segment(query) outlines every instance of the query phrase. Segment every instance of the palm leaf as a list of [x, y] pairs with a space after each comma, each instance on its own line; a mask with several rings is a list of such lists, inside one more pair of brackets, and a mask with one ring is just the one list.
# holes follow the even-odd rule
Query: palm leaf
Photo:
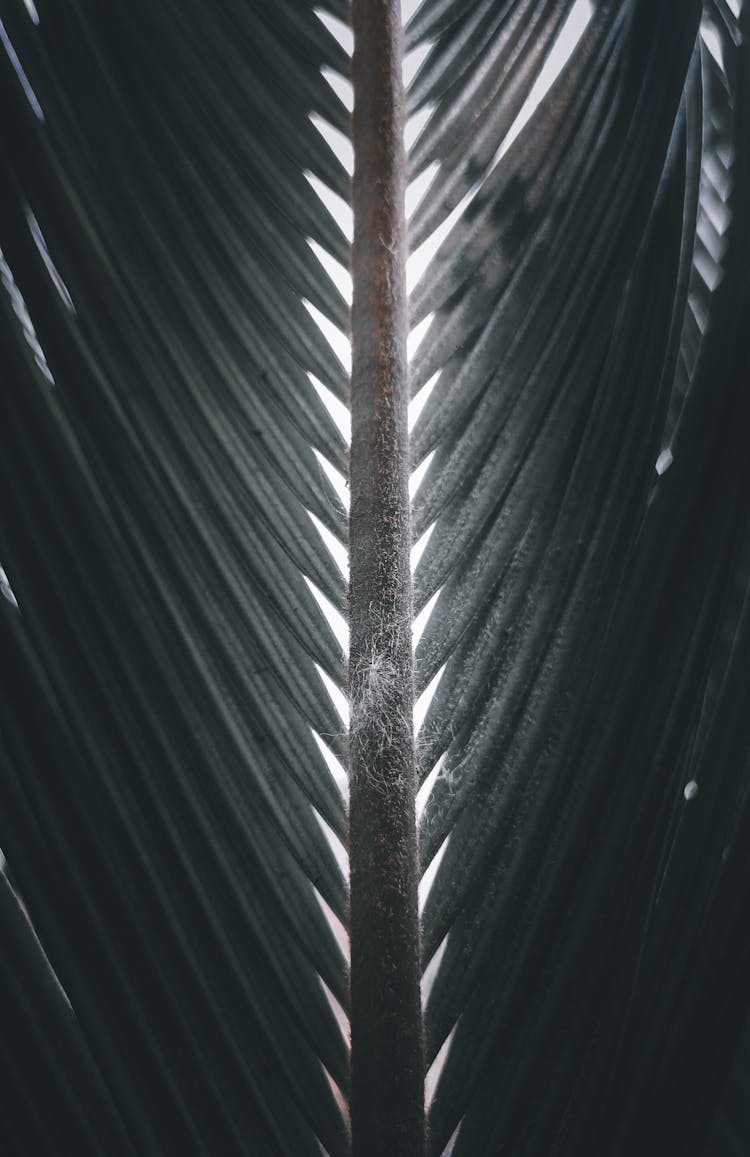
[[[307, 509], [343, 537], [343, 513], [313, 454], [313, 445], [342, 466], [344, 446], [305, 374], [308, 368], [341, 395], [346, 379], [299, 300], [306, 295], [341, 324], [346, 308], [314, 263], [305, 232], [341, 255], [345, 242], [308, 190], [306, 168], [346, 190], [346, 175], [324, 149], [305, 113], [336, 104], [319, 66], [338, 62], [338, 48], [310, 10], [294, 12], [305, 51], [270, 21], [230, 5], [221, 13], [150, 7], [102, 10], [83, 4], [44, 14], [39, 27], [8, 22], [45, 117], [38, 124], [5, 60], [6, 140], [2, 250], [32, 317], [55, 385], [42, 376], [6, 293], [3, 297], [3, 474], [16, 501], [4, 511], [2, 555], [21, 609], [4, 604], [4, 651], [12, 683], [3, 705], [7, 766], [2, 843], [18, 885], [136, 1152], [245, 1152], [249, 1136], [262, 1152], [318, 1152], [317, 1135], [330, 1153], [343, 1152], [345, 1129], [323, 1069], [345, 1086], [347, 1052], [319, 979], [345, 1004], [345, 965], [310, 883], [343, 920], [345, 886], [314, 812], [343, 836], [343, 802], [313, 737], [341, 731], [313, 662], [341, 682], [343, 660], [303, 576], [341, 605], [344, 596]], [[38, 222], [73, 306], [56, 291], [28, 222]], [[216, 83], [244, 57], [253, 67], [235, 70], [236, 83]], [[286, 124], [291, 147], [268, 128]], [[295, 201], [306, 206], [304, 220], [288, 212]]]
[[[309, 117], [349, 133], [349, 115], [321, 71], [346, 74], [350, 62], [327, 27], [348, 17], [343, 4], [266, 4], [71, 0], [47, 7], [6, 0], [1, 9], [0, 131], [1, 562], [0, 620], [8, 685], [0, 703], [0, 838], [13, 888], [1, 879], [4, 1149], [13, 1154], [346, 1154], [348, 967], [335, 931], [351, 919], [341, 843], [347, 843], [347, 805], [324, 752], [346, 757], [342, 724], [318, 673], [345, 689], [345, 659], [319, 607], [320, 596], [346, 615], [346, 589], [316, 526], [346, 544], [348, 524], [326, 466], [347, 473], [347, 447], [310, 377], [346, 403], [348, 377], [305, 304], [347, 334], [348, 304], [312, 249], [346, 266], [349, 244], [312, 184], [350, 200], [348, 174]], [[517, 125], [559, 34], [581, 10], [572, 0], [425, 0], [406, 29], [407, 46], [425, 54], [406, 98], [425, 123], [409, 154], [409, 175], [428, 184], [410, 223], [411, 248], [442, 238], [410, 301], [411, 322], [428, 328], [410, 369], [414, 395], [431, 385], [411, 438], [412, 465], [429, 463], [412, 507], [414, 540], [431, 531], [414, 577], [415, 612], [432, 611], [415, 654], [416, 692], [436, 688], [418, 739], [421, 865], [432, 880], [421, 916], [431, 1155], [742, 1152], [743, 1023], [748, 1012], [748, 593], [750, 578], [745, 327], [750, 313], [747, 5], [598, 0], [567, 65], [521, 129]], [[366, 928], [378, 902], [355, 892], [353, 928]]]
[[[718, 1060], [714, 1050], [698, 1065], [708, 997], [727, 967], [725, 936], [746, 898], [741, 865], [731, 866], [748, 778], [740, 703], [746, 693], [747, 524], [741, 496], [748, 481], [742, 454], [726, 449], [744, 420], [742, 352], [734, 336], [747, 307], [747, 224], [736, 210], [748, 195], [744, 162], [736, 164], [721, 195], [732, 222], [718, 290], [700, 299], [696, 219], [716, 155], [737, 155], [745, 133], [737, 27], [722, 25], [726, 75], [698, 45], [699, 6], [676, 23], [664, 5], [599, 5], [573, 60], [519, 139], [481, 179], [508, 126], [492, 139], [488, 106], [484, 152], [454, 160], [445, 126], [461, 100], [449, 71], [451, 101], [436, 105], [414, 164], [440, 159], [444, 214], [473, 182], [474, 197], [436, 256], [438, 267], [415, 293], [415, 317], [436, 311], [414, 371], [416, 388], [440, 372], [414, 435], [415, 458], [435, 451], [414, 508], [417, 534], [435, 524], [416, 576], [417, 606], [441, 591], [417, 653], [419, 688], [444, 671], [423, 728], [423, 774], [438, 768], [420, 830], [425, 863], [444, 850], [424, 914], [424, 957], [442, 954], [427, 1006], [428, 1062], [454, 1033], [431, 1112], [433, 1153], [441, 1153], [458, 1127], [454, 1154], [697, 1150], [712, 1105], [701, 1084]], [[501, 20], [466, 69], [466, 86], [502, 64], [509, 39]], [[711, 1011], [722, 1020], [717, 1056], [725, 1055], [740, 995], [734, 987]], [[433, 50], [432, 94], [440, 92], [439, 60], [449, 61], [455, 27], [447, 23]], [[414, 229], [418, 239], [438, 222], [432, 197]], [[653, 468], [667, 445], [671, 467], [662, 477]], [[691, 351], [690, 335], [700, 325], [700, 350]]]

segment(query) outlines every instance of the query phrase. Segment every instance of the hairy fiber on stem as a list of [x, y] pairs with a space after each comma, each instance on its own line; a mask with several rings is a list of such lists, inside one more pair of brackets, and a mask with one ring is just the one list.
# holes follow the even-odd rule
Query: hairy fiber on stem
[[353, 136], [355, 163], [353, 194], [352, 421], [350, 547], [350, 696], [351, 700], [350, 773], [352, 1128], [354, 1157], [418, 1157], [424, 1151], [424, 1099], [417, 894], [418, 870], [415, 812], [416, 783], [413, 734], [412, 605], [410, 558], [407, 331], [405, 212], [404, 107], [401, 74], [403, 43], [398, 0], [353, 0], [352, 13], [355, 46], [352, 67], [354, 93]]

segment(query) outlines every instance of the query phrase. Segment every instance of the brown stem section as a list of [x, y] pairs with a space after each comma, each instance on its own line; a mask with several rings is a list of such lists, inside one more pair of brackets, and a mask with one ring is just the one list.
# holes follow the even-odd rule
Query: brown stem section
[[424, 1094], [417, 895], [418, 865], [415, 814], [416, 784], [413, 727], [412, 600], [410, 560], [407, 333], [405, 211], [404, 104], [401, 73], [403, 43], [398, 0], [352, 0], [355, 169], [353, 187], [352, 428], [350, 546], [351, 587], [350, 592], [350, 773], [352, 1128], [354, 1157], [421, 1157], [424, 1151]]

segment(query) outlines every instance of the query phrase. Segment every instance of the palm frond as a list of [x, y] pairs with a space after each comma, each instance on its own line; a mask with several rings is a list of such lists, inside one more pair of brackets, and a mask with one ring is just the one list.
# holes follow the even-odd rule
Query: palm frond
[[[313, 111], [344, 125], [345, 112], [319, 73], [323, 64], [341, 68], [341, 51], [308, 6], [284, 5], [265, 17], [241, 5], [98, 5], [83, 2], [43, 10], [38, 28], [17, 8], [3, 20], [42, 115], [35, 113], [7, 55], [2, 64], [4, 135], [1, 249], [28, 311], [54, 385], [42, 373], [8, 293], [2, 294], [3, 412], [0, 452], [4, 485], [16, 499], [3, 507], [0, 552], [21, 611], [4, 601], [3, 644], [10, 685], [3, 702], [4, 766], [0, 844], [76, 1017], [75, 1048], [89, 1056], [128, 1152], [245, 1153], [249, 1140], [263, 1153], [343, 1153], [346, 1129], [323, 1068], [344, 1088], [347, 1082], [346, 1047], [319, 980], [346, 1004], [345, 963], [313, 890], [344, 920], [346, 887], [315, 813], [343, 837], [345, 809], [312, 732], [334, 739], [341, 726], [315, 670], [316, 663], [341, 684], [344, 661], [303, 576], [341, 607], [344, 595], [308, 510], [343, 539], [345, 514], [312, 453], [315, 448], [342, 468], [346, 448], [309, 382], [308, 370], [341, 397], [346, 377], [301, 302], [304, 297], [345, 328], [346, 306], [308, 248], [307, 235], [341, 258], [347, 243], [304, 177], [309, 170], [347, 196], [347, 176], [308, 120]], [[54, 1133], [39, 1152], [59, 1151]]]
[[[450, 127], [463, 88], [505, 84], [524, 25], [546, 6], [491, 6], [423, 6], [421, 24], [436, 40], [426, 63], [425, 98], [442, 92], [413, 162], [440, 161], [440, 173], [415, 216], [417, 244], [471, 189], [472, 195], [413, 297], [414, 321], [435, 313], [414, 368], [415, 390], [440, 373], [412, 438], [415, 462], [435, 451], [415, 504], [415, 534], [434, 528], [415, 578], [418, 607], [440, 592], [417, 653], [418, 691], [443, 672], [421, 734], [423, 776], [437, 769], [420, 831], [424, 863], [443, 853], [424, 913], [424, 959], [440, 954], [426, 1009], [429, 1062], [451, 1041], [430, 1114], [434, 1155], [457, 1133], [452, 1153], [647, 1152], [670, 1146], [697, 1153], [711, 1110], [707, 1070], [726, 1062], [741, 993], [717, 991], [729, 951], [725, 934], [748, 899], [734, 834], [745, 825], [746, 739], [740, 705], [747, 692], [747, 474], [735, 437], [744, 424], [742, 318], [747, 316], [748, 238], [741, 208], [749, 194], [740, 145], [747, 132], [745, 61], [737, 23], [722, 21], [725, 72], [699, 44], [699, 4], [675, 17], [667, 5], [598, 5], [574, 55], [520, 137], [492, 164], [509, 125], [492, 100], [468, 150]], [[717, 156], [737, 158], [721, 194], [728, 222], [713, 294], [703, 281], [708, 185]], [[476, 18], [471, 64], [454, 84], [452, 48], [461, 28]], [[738, 928], [734, 951], [745, 961], [748, 938]], [[547, 4], [549, 28], [564, 14]], [[712, 1032], [716, 1049], [700, 1055]]]
[[[346, 692], [346, 662], [318, 603], [353, 618], [352, 689], [379, 627], [367, 580], [351, 599], [317, 528], [348, 546], [347, 513], [325, 470], [349, 471], [348, 449], [317, 390], [349, 403], [349, 376], [311, 315], [349, 333], [349, 305], [315, 253], [346, 267], [350, 242], [312, 186], [350, 201], [349, 176], [314, 121], [349, 135], [349, 114], [323, 73], [347, 74], [350, 61], [325, 22], [349, 19], [346, 3], [124, 0], [0, 1], [0, 595], [6, 689], [0, 700], [0, 888], [3, 1148], [14, 1155], [343, 1157], [349, 1150], [348, 964], [336, 932], [351, 925], [388, 993], [403, 979], [385, 951], [388, 888], [413, 902], [413, 871], [351, 897], [341, 867], [350, 817], [327, 755], [348, 758], [343, 726], [319, 674]], [[750, 539], [746, 330], [750, 319], [750, 7], [730, 0], [547, 0], [424, 0], [406, 30], [407, 46], [424, 52], [406, 101], [425, 123], [408, 156], [409, 176], [428, 185], [409, 227], [412, 251], [438, 247], [409, 304], [411, 323], [427, 329], [411, 367], [412, 393], [427, 398], [411, 436], [412, 466], [427, 466], [412, 508], [414, 540], [430, 533], [414, 577], [416, 612], [433, 608], [415, 655], [416, 693], [436, 688], [418, 740], [421, 866], [431, 878], [421, 924], [430, 1157], [669, 1154], [722, 1157], [741, 1151], [748, 1015]], [[398, 576], [400, 624], [409, 598], [404, 506], [381, 529], [402, 535], [370, 569]], [[422, 1134], [416, 971], [411, 1029], [395, 1023], [417, 1075], [403, 1101]], [[404, 273], [395, 234], [404, 176], [394, 164], [391, 237], [373, 235], [394, 278]], [[390, 827], [413, 838], [411, 784], [378, 746], [403, 802]], [[578, 21], [579, 39], [548, 92], [535, 102], [556, 50]], [[411, 702], [407, 634], [400, 637], [398, 703]], [[403, 931], [416, 965], [419, 932], [412, 904]], [[351, 477], [367, 474], [368, 449], [355, 449]], [[400, 767], [414, 769], [403, 717]], [[355, 300], [366, 284], [354, 241]], [[405, 495], [406, 456], [391, 464]], [[365, 539], [352, 517], [352, 560]], [[387, 861], [374, 820], [369, 844]]]
[[741, 1036], [739, 1044], [731, 1065], [730, 1074], [721, 1098], [719, 1106], [709, 1138], [704, 1157], [741, 1157], [747, 1147], [747, 1139], [750, 1134], [750, 1120], [748, 1116], [748, 1083], [750, 1079], [750, 1067], [748, 1053], [750, 1037], [746, 1020]]

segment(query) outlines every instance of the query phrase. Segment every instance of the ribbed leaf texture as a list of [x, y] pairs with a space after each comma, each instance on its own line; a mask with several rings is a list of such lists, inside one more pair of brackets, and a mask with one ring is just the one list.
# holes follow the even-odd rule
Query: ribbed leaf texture
[[743, 1157], [750, 1140], [750, 1032], [746, 1021], [712, 1128], [704, 1157]]
[[14, 1033], [3, 1036], [4, 1082], [13, 1106], [2, 1122], [4, 1154], [35, 1154], [317, 1154], [343, 1154], [347, 1129], [325, 1072], [346, 1088], [347, 1049], [319, 979], [346, 1004], [346, 966], [314, 890], [345, 920], [346, 888], [315, 813], [343, 837], [344, 805], [312, 732], [335, 738], [342, 728], [313, 665], [341, 684], [344, 661], [303, 576], [341, 607], [345, 593], [307, 511], [343, 538], [344, 514], [317, 462], [315, 448], [343, 469], [346, 448], [312, 387], [308, 370], [342, 398], [346, 377], [301, 301], [305, 298], [346, 329], [347, 307], [311, 252], [307, 236], [346, 262], [347, 243], [304, 176], [310, 171], [347, 198], [349, 179], [308, 118], [313, 111], [346, 128], [346, 112], [320, 74], [322, 65], [346, 70], [347, 59], [306, 2], [265, 5], [80, 0], [39, 6], [37, 27], [21, 3], [2, 4], [0, 239], [6, 288], [0, 292], [2, 505], [0, 555], [19, 607], [1, 599], [4, 670], [0, 839], [13, 878], [73, 1011], [33, 957], [29, 934], [5, 895]]
[[[326, 992], [347, 1008], [347, 968], [331, 925], [347, 921], [348, 891], [323, 826], [345, 841], [346, 807], [314, 735], [343, 756], [341, 725], [315, 667], [344, 687], [344, 661], [310, 586], [345, 612], [345, 587], [309, 515], [345, 543], [347, 518], [316, 457], [346, 473], [346, 447], [309, 377], [346, 402], [347, 377], [303, 302], [346, 332], [348, 308], [308, 241], [346, 266], [349, 245], [307, 177], [349, 200], [349, 177], [309, 118], [313, 113], [348, 134], [348, 115], [320, 71], [347, 72], [348, 60], [308, 0], [0, 0], [0, 632], [6, 680], [0, 702], [0, 938], [0, 1150], [12, 1157], [297, 1157], [347, 1154], [348, 1049]], [[419, 828], [424, 869], [441, 857], [423, 912], [423, 952], [431, 1157], [737, 1156], [750, 1147], [746, 1109], [750, 875], [750, 457], [750, 348], [750, 19], [738, 0], [598, 0], [567, 65], [517, 136], [515, 123], [575, 5], [574, 0], [425, 0], [406, 30], [410, 47], [430, 46], [408, 92], [412, 112], [429, 111], [410, 157], [411, 176], [436, 171], [410, 226], [413, 251], [438, 230], [444, 237], [410, 304], [413, 324], [434, 315], [411, 368], [413, 393], [435, 380], [412, 436], [413, 465], [433, 455], [413, 506], [414, 538], [433, 528], [414, 579], [417, 612], [438, 596], [416, 653], [417, 691], [438, 683], [418, 743], [425, 799]], [[346, 5], [329, 0], [315, 7], [346, 21]]]
[[415, 504], [415, 534], [434, 528], [415, 577], [418, 608], [440, 592], [417, 652], [418, 692], [443, 671], [420, 737], [424, 777], [437, 770], [420, 829], [424, 864], [443, 853], [424, 911], [424, 956], [431, 965], [426, 1017], [428, 1062], [451, 1040], [430, 1111], [432, 1155], [699, 1153], [747, 1001], [743, 977], [748, 961], [747, 787], [750, 540], [747, 454], [748, 188], [748, 57], [738, 20], [726, 4], [598, 3], [568, 64], [520, 136], [495, 159], [571, 3], [427, 2], [411, 25], [411, 43], [434, 42], [411, 90], [412, 107], [435, 106], [412, 152], [413, 176], [432, 161], [440, 168], [411, 224], [417, 246], [469, 195], [412, 299], [414, 322], [435, 312], [413, 368], [415, 391], [439, 374], [413, 435], [414, 464], [435, 451]]

